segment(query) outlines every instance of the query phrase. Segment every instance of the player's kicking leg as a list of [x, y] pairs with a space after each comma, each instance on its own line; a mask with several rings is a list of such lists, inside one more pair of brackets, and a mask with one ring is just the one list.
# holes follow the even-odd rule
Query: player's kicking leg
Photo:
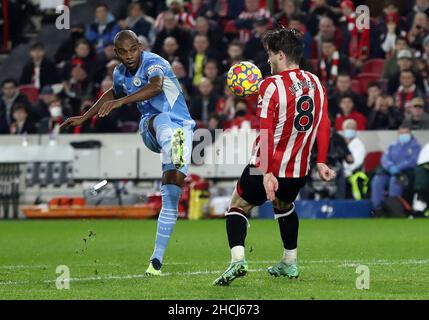
[[223, 274], [215, 280], [213, 284], [223, 286], [228, 285], [235, 279], [246, 275], [248, 270], [248, 265], [245, 259], [245, 240], [247, 233], [248, 222], [247, 215], [249, 211], [254, 207], [242, 198], [241, 198], [236, 189], [233, 194], [229, 210], [225, 215], [226, 217], [226, 225], [228, 240], [231, 252], [231, 262], [229, 266]]
[[268, 268], [268, 273], [273, 276], [277, 277], [280, 276], [286, 276], [290, 278], [298, 278], [299, 274], [299, 269], [297, 263], [297, 243], [299, 223], [298, 217], [293, 203], [286, 203], [276, 198], [273, 204], [274, 206], [275, 218], [277, 219], [284, 248], [283, 257], [281, 261], [274, 265]]
[[163, 154], [163, 174], [161, 190], [162, 200], [162, 207], [158, 218], [157, 231], [154, 250], [150, 260], [150, 264], [146, 271], [146, 275], [161, 275], [161, 268], [164, 255], [178, 217], [178, 204], [181, 196], [183, 183], [186, 176], [188, 166], [187, 159], [184, 154], [185, 152], [185, 142], [192, 143], [192, 137], [187, 136], [185, 140], [185, 135], [191, 135], [191, 133], [178, 126], [173, 124], [168, 114], [160, 114], [149, 121], [149, 129], [153, 137], [156, 137], [156, 141], [160, 147]]

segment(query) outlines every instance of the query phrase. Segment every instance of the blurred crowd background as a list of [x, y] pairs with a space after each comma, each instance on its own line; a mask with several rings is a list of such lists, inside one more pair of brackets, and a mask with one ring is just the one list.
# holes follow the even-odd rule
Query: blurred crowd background
[[[91, 24], [72, 23], [68, 38], [47, 55], [48, 41], [35, 42], [25, 36], [33, 26], [31, 16], [42, 15], [42, 24], [54, 24], [58, 14], [41, 10], [30, 1], [9, 1], [11, 50], [23, 43], [30, 42], [27, 58], [21, 61], [20, 73], [1, 82], [0, 115], [0, 134], [51, 133], [59, 130], [59, 125], [66, 117], [83, 114], [112, 84], [112, 72], [119, 62], [115, 56], [113, 42], [115, 34], [122, 29], [131, 29], [138, 35], [145, 49], [157, 53], [169, 61], [183, 89], [191, 115], [196, 120], [198, 128], [233, 130], [258, 129], [258, 120], [255, 115], [257, 96], [239, 98], [233, 95], [225, 85], [225, 76], [232, 64], [245, 60], [254, 62], [261, 70], [264, 76], [270, 75], [270, 67], [260, 38], [269, 29], [287, 27], [298, 29], [303, 34], [304, 57], [299, 66], [317, 75], [327, 89], [332, 130], [329, 164], [338, 171], [337, 180], [330, 186], [322, 185], [323, 189], [318, 189], [316, 176], [309, 175], [313, 181], [302, 197], [312, 197], [318, 193], [329, 197], [358, 199], [369, 195], [369, 178], [361, 173], [372, 174], [370, 193], [375, 208], [379, 206], [386, 192], [392, 196], [406, 193], [407, 188], [423, 190], [429, 203], [429, 188], [420, 178], [429, 176], [429, 144], [422, 149], [412, 131], [429, 129], [429, 0], [396, 1], [322, 0], [151, 0], [115, 2], [115, 11], [103, 2], [91, 6], [94, 10]], [[61, 129], [61, 133], [77, 134], [88, 133], [137, 132], [141, 114], [134, 105], [127, 105], [113, 111], [108, 117], [100, 118], [95, 117], [80, 127]], [[364, 130], [397, 130], [398, 137], [385, 152], [367, 153], [358, 133]], [[361, 28], [357, 21], [356, 7], [367, 4], [371, 16], [358, 19], [369, 24], [369, 28]], [[415, 187], [414, 176], [420, 186]]]
[[[236, 98], [225, 88], [225, 74], [233, 63], [244, 60], [254, 61], [266, 77], [270, 72], [267, 57], [260, 40], [264, 32], [271, 28], [290, 27], [302, 31], [306, 54], [300, 66], [318, 75], [329, 91], [329, 112], [334, 129], [341, 130], [345, 120], [354, 119], [358, 130], [394, 130], [404, 123], [414, 130], [429, 129], [428, 99], [429, 85], [429, 25], [428, 20], [429, 0], [416, 0], [397, 6], [395, 1], [380, 1], [376, 16], [371, 9], [370, 29], [361, 29], [356, 23], [355, 8], [365, 1], [315, 0], [146, 0], [142, 1], [122, 1], [121, 13], [114, 15], [105, 3], [100, 2], [95, 9], [93, 22], [87, 25], [72, 23], [69, 39], [60, 44], [51, 61], [46, 57], [45, 43], [33, 42], [28, 53], [28, 61], [22, 61], [22, 73], [1, 83], [0, 116], [0, 130], [1, 134], [48, 133], [66, 117], [82, 114], [112, 85], [112, 71], [118, 63], [113, 50], [113, 38], [120, 29], [131, 29], [139, 35], [146, 49], [161, 55], [171, 63], [185, 93], [192, 116], [201, 128], [258, 128], [258, 122], [255, 116], [256, 97]], [[137, 130], [140, 116], [135, 106], [126, 106], [104, 119], [95, 118], [81, 127], [69, 129], [68, 133], [103, 132], [133, 132]], [[37, 10], [27, 3], [24, 11], [19, 9], [11, 20], [12, 42], [14, 46], [26, 40], [19, 31], [26, 26], [25, 19]]]

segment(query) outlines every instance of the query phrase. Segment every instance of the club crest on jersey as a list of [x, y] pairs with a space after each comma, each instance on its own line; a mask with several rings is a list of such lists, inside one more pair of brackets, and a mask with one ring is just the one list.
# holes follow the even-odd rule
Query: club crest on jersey
[[134, 76], [133, 81], [134, 86], [138, 87], [141, 86], [141, 79], [139, 77], [135, 77]]

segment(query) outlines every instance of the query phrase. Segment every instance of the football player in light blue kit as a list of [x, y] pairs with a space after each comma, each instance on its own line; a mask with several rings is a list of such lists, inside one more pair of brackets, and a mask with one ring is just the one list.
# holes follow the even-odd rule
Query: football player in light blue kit
[[70, 125], [77, 126], [97, 114], [101, 117], [107, 116], [112, 110], [130, 103], [137, 103], [138, 108], [142, 115], [140, 123], [140, 133], [146, 146], [153, 151], [162, 154], [162, 208], [158, 220], [155, 248], [150, 260], [149, 266], [146, 272], [147, 275], [160, 275], [163, 257], [178, 216], [178, 203], [181, 195], [183, 182], [187, 174], [191, 156], [193, 131], [195, 123], [190, 116], [180, 85], [169, 63], [158, 55], [144, 51], [142, 45], [133, 31], [123, 30], [117, 34], [114, 40], [115, 52], [121, 63], [115, 69], [113, 75], [113, 87], [104, 94], [84, 115], [67, 119], [61, 126], [66, 127]]

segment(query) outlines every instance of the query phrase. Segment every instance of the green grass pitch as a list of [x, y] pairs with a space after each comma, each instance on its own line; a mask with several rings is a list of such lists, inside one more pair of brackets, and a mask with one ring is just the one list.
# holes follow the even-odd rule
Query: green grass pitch
[[[153, 246], [156, 224], [155, 220], [146, 221], [134, 220], [0, 221], [0, 299], [429, 299], [429, 220], [351, 220], [301, 220], [299, 242], [299, 261], [302, 276], [296, 280], [269, 277], [265, 269], [281, 257], [282, 249], [277, 223], [271, 220], [252, 220], [248, 235], [246, 253], [250, 271], [246, 277], [235, 280], [229, 287], [212, 287], [212, 281], [228, 266], [229, 253], [223, 220], [179, 221], [172, 237], [163, 266], [164, 277], [149, 278], [144, 275]], [[55, 284], [57, 265], [68, 265], [71, 279], [69, 290], [57, 290]], [[356, 290], [356, 265], [367, 265], [370, 271], [370, 290]]]

